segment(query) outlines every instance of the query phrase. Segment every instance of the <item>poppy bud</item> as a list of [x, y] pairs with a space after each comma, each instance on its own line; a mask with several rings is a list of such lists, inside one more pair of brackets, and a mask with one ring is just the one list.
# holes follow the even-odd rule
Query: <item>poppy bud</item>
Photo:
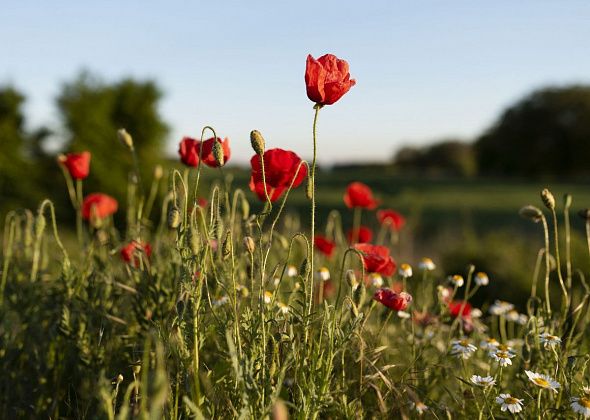
[[123, 383], [124, 378], [122, 374], [120, 374], [116, 377], [116, 381], [119, 385], [122, 381]]
[[263, 155], [265, 150], [265, 142], [263, 137], [259, 131], [255, 130], [253, 130], [250, 134], [250, 138], [252, 147], [256, 154], [261, 155]]
[[127, 147], [131, 150], [133, 150], [134, 145], [133, 144], [133, 140], [130, 134], [123, 128], [122, 128], [117, 131], [118, 138], [123, 145]]
[[542, 218], [542, 211], [536, 207], [531, 205], [527, 205], [527, 206], [521, 208], [519, 211], [520, 216], [524, 218], [528, 219], [534, 222], [534, 223], [538, 223]]
[[364, 303], [366, 295], [366, 287], [361, 283], [353, 292], [353, 301], [354, 301], [356, 305], [360, 306]]
[[589, 220], [590, 218], [590, 209], [583, 209], [579, 211], [578, 214], [581, 218], [585, 220]]
[[544, 204], [548, 209], [553, 210], [555, 209], [555, 199], [553, 195], [549, 190], [545, 188], [541, 192], [541, 198]]
[[154, 173], [153, 175], [155, 180], [160, 180], [163, 176], [163, 170], [162, 166], [158, 164], [154, 168]]
[[572, 202], [572, 195], [570, 194], [565, 194], [564, 197], [564, 206], [565, 208], [569, 208], [571, 206]]
[[244, 245], [249, 253], [252, 254], [254, 253], [255, 249], [255, 243], [252, 237], [248, 236], [244, 237]]
[[224, 152], [221, 144], [217, 141], [215, 141], [212, 150], [213, 156], [218, 167], [222, 167], [225, 163]]
[[174, 229], [178, 228], [181, 222], [181, 214], [179, 208], [175, 205], [174, 205], [169, 209], [168, 213], [168, 217], [167, 222], [168, 222], [168, 226], [170, 229]]
[[346, 273], [346, 280], [348, 284], [353, 290], [357, 288], [355, 287], [358, 287], [359, 283], [353, 270], [352, 269], [348, 269]]
[[224, 241], [222, 245], [222, 255], [224, 259], [228, 257], [231, 253], [231, 236], [229, 230], [226, 234]]
[[243, 220], [247, 220], [249, 216], [250, 206], [248, 201], [244, 198], [242, 198], [242, 204]]
[[299, 271], [301, 274], [303, 278], [307, 278], [310, 272], [311, 268], [309, 262], [307, 258], [305, 258], [302, 263]]
[[310, 200], [312, 199], [313, 195], [313, 184], [310, 176], [308, 178], [306, 186], [306, 197]]
[[39, 213], [35, 221], [35, 236], [38, 240], [42, 235], [46, 226], [46, 219], [44, 215], [40, 213]]
[[199, 251], [199, 236], [197, 232], [194, 228], [191, 227], [188, 232], [188, 239], [189, 245], [193, 254], [193, 255], [197, 255]]

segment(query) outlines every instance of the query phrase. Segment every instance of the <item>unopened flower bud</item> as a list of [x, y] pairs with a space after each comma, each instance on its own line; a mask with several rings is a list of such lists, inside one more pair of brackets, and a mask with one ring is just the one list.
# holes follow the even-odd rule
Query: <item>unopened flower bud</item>
[[155, 180], [160, 180], [163, 176], [163, 167], [159, 164], [154, 167], [154, 173], [153, 175]]
[[572, 202], [572, 195], [570, 194], [565, 194], [564, 197], [564, 206], [565, 208], [569, 208], [571, 206]]
[[534, 222], [535, 223], [537, 223], [542, 220], [542, 211], [536, 207], [531, 205], [527, 205], [527, 206], [522, 207], [519, 212], [520, 216], [524, 218], [528, 219]]
[[261, 155], [263, 155], [265, 150], [265, 142], [263, 137], [259, 131], [255, 130], [253, 130], [250, 134], [250, 138], [252, 147], [256, 154]]
[[311, 268], [309, 262], [307, 258], [305, 258], [302, 263], [300, 267], [300, 272], [303, 278], [307, 278], [309, 275]]
[[136, 375], [140, 373], [141, 371], [141, 366], [139, 363], [132, 366], [133, 373]]
[[119, 374], [116, 379], [116, 382], [120, 384], [122, 381], [123, 383], [124, 378], [122, 374]]
[[225, 259], [226, 258], [231, 254], [231, 237], [230, 232], [227, 232], [223, 243], [222, 244], [222, 255]]
[[191, 227], [188, 232], [188, 239], [189, 245], [193, 254], [193, 255], [197, 255], [199, 251], [199, 236], [197, 231], [192, 227]]
[[255, 249], [255, 243], [252, 237], [248, 236], [244, 237], [244, 245], [249, 253], [252, 254], [254, 253]]
[[118, 138], [123, 145], [127, 147], [131, 150], [133, 150], [134, 145], [133, 144], [133, 140], [131, 135], [123, 128], [122, 128], [117, 131]]
[[181, 222], [181, 214], [179, 209], [176, 205], [172, 205], [174, 206], [171, 206], [168, 212], [168, 219], [167, 217], [168, 227], [171, 229], [175, 229], [179, 227]]
[[541, 192], [541, 198], [544, 204], [547, 208], [551, 210], [555, 209], [555, 199], [553, 195], [549, 190], [545, 188]]
[[348, 269], [346, 273], [346, 280], [349, 286], [354, 290], [359, 284], [355, 273], [353, 269]]
[[223, 149], [221, 144], [219, 141], [215, 141], [212, 150], [213, 156], [218, 166], [224, 166], [225, 162]]

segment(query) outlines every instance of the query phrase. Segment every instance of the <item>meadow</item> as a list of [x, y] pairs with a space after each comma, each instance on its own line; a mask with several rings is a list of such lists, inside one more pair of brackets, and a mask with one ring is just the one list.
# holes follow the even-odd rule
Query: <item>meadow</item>
[[16, 209], [5, 214], [0, 283], [0, 411], [5, 418], [257, 418], [287, 419], [346, 418], [590, 418], [590, 391], [587, 368], [590, 289], [586, 280], [590, 247], [590, 211], [582, 209], [590, 196], [582, 184], [554, 184], [549, 190], [528, 182], [410, 178], [375, 170], [316, 171], [317, 118], [354, 86], [346, 62], [330, 55], [307, 59], [306, 91], [314, 106], [311, 162], [304, 161], [293, 151], [280, 149], [255, 129], [250, 135], [253, 155], [249, 172], [230, 170], [226, 165], [232, 152], [211, 126], [202, 128], [200, 138], [183, 138], [179, 144], [180, 169], [153, 168], [151, 179], [142, 179], [132, 134], [121, 128], [117, 148], [133, 156], [124, 204], [104, 192], [85, 191], [84, 180], [92, 176], [90, 152], [59, 155], [75, 223], [74, 234], [62, 227], [49, 198], [32, 210]]

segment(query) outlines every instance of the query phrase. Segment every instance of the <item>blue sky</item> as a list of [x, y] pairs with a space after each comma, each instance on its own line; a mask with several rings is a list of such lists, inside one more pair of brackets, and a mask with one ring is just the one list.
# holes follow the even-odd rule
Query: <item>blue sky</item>
[[590, 83], [590, 1], [383, 1], [363, 2], [307, 1], [280, 2], [244, 1], [227, 2], [173, 1], [143, 1], [58, 2], [26, 1], [5, 3], [0, 14], [0, 84], [11, 83], [28, 95], [26, 110], [30, 125], [59, 126], [54, 101], [62, 83], [75, 77], [81, 69], [88, 69], [110, 82], [125, 76], [155, 79], [165, 92], [160, 111], [172, 127], [168, 149], [173, 154], [181, 135], [197, 135], [203, 125], [212, 124], [220, 135], [231, 138], [234, 160], [244, 162], [250, 158], [249, 131], [256, 128], [264, 134], [268, 147], [290, 148], [306, 158], [311, 154], [312, 103], [306, 97], [303, 76], [307, 53], [317, 56], [330, 52], [347, 60], [357, 84], [341, 101], [322, 110], [319, 123], [319, 160], [324, 163], [389, 159], [397, 147], [410, 143], [424, 143], [449, 136], [471, 139], [492, 123], [503, 108], [532, 89], [548, 84]]

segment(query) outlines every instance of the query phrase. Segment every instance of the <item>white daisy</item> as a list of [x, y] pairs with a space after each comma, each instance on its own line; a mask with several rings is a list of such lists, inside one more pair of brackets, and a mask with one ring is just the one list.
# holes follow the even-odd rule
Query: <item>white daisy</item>
[[328, 268], [326, 267], [321, 267], [316, 274], [316, 276], [319, 280], [326, 281], [330, 280], [330, 272]]
[[289, 265], [287, 268], [287, 273], [288, 277], [294, 277], [298, 275], [298, 272], [297, 268], [293, 265]]
[[570, 405], [574, 412], [580, 414], [585, 418], [590, 418], [590, 398], [586, 397], [572, 397]]
[[418, 414], [422, 415], [425, 411], [429, 409], [429, 407], [422, 402], [421, 401], [417, 401], [412, 403], [413, 408], [418, 412]]
[[501, 411], [505, 412], [507, 410], [514, 414], [520, 412], [522, 409], [523, 403], [522, 405], [523, 400], [513, 397], [509, 394], [501, 394], [496, 398], [496, 402], [501, 405]]
[[404, 263], [400, 265], [400, 267], [398, 271], [400, 276], [407, 278], [412, 277], [413, 273], [412, 271], [412, 267], [408, 264], [406, 263]]
[[376, 288], [380, 288], [383, 286], [384, 282], [382, 276], [378, 273], [371, 273], [370, 275], [369, 273], [369, 278], [372, 285], [373, 286]]
[[429, 271], [433, 271], [436, 267], [436, 266], [432, 260], [433, 259], [431, 259], [427, 257], [422, 257], [418, 265], [421, 270]]
[[488, 275], [484, 272], [479, 272], [475, 274], [474, 280], [475, 284], [479, 286], [487, 286], [489, 283], [489, 279]]
[[519, 314], [518, 320], [516, 322], [520, 325], [526, 325], [528, 321], [528, 316], [524, 314]]
[[452, 342], [451, 354], [459, 358], [465, 359], [469, 359], [473, 353], [477, 350], [477, 347], [470, 343], [465, 338], [461, 340], [456, 340]]
[[546, 389], [550, 389], [556, 393], [559, 391], [556, 389], [560, 388], [560, 384], [552, 378], [550, 376], [526, 370], [525, 372], [531, 382], [540, 387]]
[[280, 312], [284, 314], [288, 314], [289, 312], [289, 306], [281, 302], [277, 302], [277, 307], [279, 308]]
[[280, 283], [280, 279], [281, 281], [280, 277], [276, 276], [273, 280], [273, 283], [276, 288]]
[[401, 311], [401, 310], [397, 312], [398, 317], [404, 319], [409, 319], [411, 317], [410, 313], [409, 313], [405, 311]]
[[264, 294], [264, 301], [266, 304], [270, 304], [272, 300], [273, 296], [272, 292], [268, 291], [265, 291]]
[[546, 349], [561, 344], [561, 338], [557, 336], [544, 332], [539, 337], [542, 344], [543, 344]]
[[482, 311], [478, 308], [473, 308], [471, 311], [471, 317], [475, 319], [479, 319], [483, 315]]
[[501, 344], [494, 338], [490, 337], [485, 339], [480, 342], [480, 347], [485, 350], [495, 351], [498, 347]]
[[464, 283], [464, 281], [463, 276], [455, 274], [457, 275], [449, 276], [448, 279], [454, 286], [458, 287], [462, 287]]
[[505, 367], [511, 365], [512, 365], [512, 363], [511, 359], [515, 357], [515, 354], [512, 353], [507, 351], [498, 350], [498, 351], [491, 353], [490, 354], [493, 360], [494, 359], [501, 367]]
[[503, 301], [499, 300], [496, 300], [495, 302], [489, 309], [490, 314], [495, 315], [503, 315], [515, 308], [514, 305], [508, 302]]
[[511, 310], [505, 315], [507, 320], [513, 322], [517, 322], [519, 318], [519, 314], [518, 311], [514, 310]]
[[472, 383], [479, 386], [486, 387], [495, 385], [495, 379], [492, 378], [494, 377], [489, 376], [481, 377], [483, 376], [476, 375], [472, 375], [470, 379]]
[[224, 295], [212, 301], [213, 306], [221, 306], [229, 302], [229, 297], [226, 295]]

